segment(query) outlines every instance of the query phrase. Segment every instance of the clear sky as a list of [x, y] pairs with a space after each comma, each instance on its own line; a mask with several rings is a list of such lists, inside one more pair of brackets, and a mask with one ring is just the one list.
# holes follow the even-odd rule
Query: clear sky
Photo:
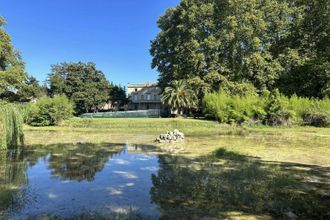
[[26, 69], [28, 73], [34, 76], [40, 81], [44, 81], [50, 70], [50, 65], [63, 62], [92, 61], [96, 63], [98, 69], [102, 70], [110, 81], [119, 84], [125, 85], [129, 83], [152, 82], [157, 80], [158, 76], [157, 72], [151, 69], [151, 57], [149, 53], [150, 43], [158, 33], [157, 22], [158, 17], [164, 13], [166, 9], [178, 4], [180, 0], [29, 0], [0, 0], [0, 16], [4, 17], [7, 22], [6, 31], [11, 35], [14, 46], [21, 52], [23, 59], [26, 63]]

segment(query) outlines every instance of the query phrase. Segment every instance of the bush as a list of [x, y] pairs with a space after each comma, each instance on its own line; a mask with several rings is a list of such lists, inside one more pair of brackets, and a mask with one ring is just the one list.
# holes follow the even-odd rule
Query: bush
[[285, 99], [280, 97], [281, 96], [278, 90], [276, 89], [271, 92], [268, 97], [265, 107], [266, 116], [264, 120], [264, 124], [267, 125], [276, 126], [287, 125], [291, 124], [290, 120], [293, 116], [293, 112], [287, 110], [286, 106], [288, 105]]
[[55, 96], [54, 98], [44, 97], [40, 99], [35, 103], [29, 105], [28, 110], [28, 115], [26, 123], [33, 126], [43, 126], [58, 125], [64, 120], [71, 118], [73, 115], [73, 104], [68, 100], [66, 96], [60, 95], [62, 96]]
[[305, 113], [307, 114], [303, 114], [302, 118], [303, 118], [304, 125], [308, 125], [318, 127], [325, 127], [329, 125], [330, 123], [330, 121], [326, 114], [318, 113]]
[[265, 113], [263, 109], [264, 102], [256, 96], [252, 96], [228, 95], [228, 93], [222, 90], [217, 93], [210, 93], [206, 94], [204, 98], [204, 102], [205, 116], [209, 118], [213, 118], [217, 119], [221, 123], [235, 123], [240, 124], [250, 119], [256, 121], [261, 121], [265, 117]]
[[244, 123], [249, 124], [259, 124], [261, 123], [272, 126], [289, 125], [293, 123], [301, 125], [307, 125], [324, 127], [330, 125], [330, 99], [326, 98], [321, 100], [315, 99], [302, 98], [295, 95], [290, 98], [280, 95], [279, 91], [275, 90], [271, 92], [265, 91], [262, 96], [252, 95], [231, 95], [223, 90], [216, 93], [207, 93], [204, 98], [204, 113], [207, 118], [217, 119], [221, 123], [233, 123], [240, 124]]
[[310, 99], [306, 98], [298, 97], [295, 95], [289, 99], [289, 103], [288, 108], [294, 112], [296, 117], [295, 120], [298, 123], [302, 125], [308, 125], [320, 127], [324, 127], [330, 125], [330, 99], [326, 98], [321, 100], [317, 99]]

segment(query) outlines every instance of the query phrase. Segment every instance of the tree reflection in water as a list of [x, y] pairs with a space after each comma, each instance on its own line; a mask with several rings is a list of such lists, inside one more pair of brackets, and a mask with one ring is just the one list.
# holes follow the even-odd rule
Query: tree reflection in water
[[86, 180], [90, 182], [94, 180], [96, 173], [102, 171], [106, 163], [116, 154], [123, 150], [123, 145], [118, 145], [102, 144], [97, 146], [89, 144], [83, 144], [69, 148], [66, 146], [60, 147], [53, 149], [49, 156], [48, 163], [53, 175], [59, 177], [63, 180], [71, 180], [82, 181]]
[[13, 199], [19, 197], [23, 197], [18, 193], [22, 186], [23, 186], [27, 183], [25, 174], [26, 166], [24, 163], [22, 163], [24, 156], [24, 152], [21, 150], [9, 150], [7, 151], [0, 151], [0, 210], [0, 217], [2, 212], [15, 202], [15, 205], [12, 207], [19, 208], [21, 201], [22, 203], [21, 199]]
[[[232, 213], [240, 213], [239, 215], [259, 216], [281, 218], [285, 218], [287, 212], [292, 212], [304, 219], [325, 219], [328, 214], [329, 200], [322, 199], [322, 190], [328, 189], [329, 194], [327, 175], [329, 168], [315, 166], [307, 167], [301, 164], [279, 163], [261, 161], [255, 158], [251, 158], [220, 149], [211, 162], [209, 158], [201, 158], [193, 160], [176, 156], [163, 155], [159, 157], [159, 169], [158, 174], [152, 176], [153, 186], [151, 190], [152, 201], [157, 204], [162, 219], [201, 219], [209, 217], [226, 218]], [[305, 181], [306, 176], [318, 178], [318, 183]]]
[[27, 182], [26, 172], [28, 167], [34, 166], [38, 161], [41, 158], [48, 160], [48, 168], [52, 170], [52, 175], [60, 178], [64, 180], [89, 181], [93, 181], [96, 173], [102, 171], [109, 158], [123, 150], [125, 145], [121, 144], [81, 144], [77, 145], [57, 144], [58, 145], [42, 146], [30, 146], [29, 148], [4, 151], [0, 151], [0, 217], [5, 210], [12, 209], [18, 210], [21, 205], [27, 202], [26, 200], [30, 197], [24, 194], [28, 194], [28, 189], [23, 189]]

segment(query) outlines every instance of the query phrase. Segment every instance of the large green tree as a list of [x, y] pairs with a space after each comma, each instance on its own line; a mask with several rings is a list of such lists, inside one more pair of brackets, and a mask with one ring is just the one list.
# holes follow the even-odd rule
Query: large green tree
[[321, 97], [330, 96], [330, 53], [329, 49], [330, 17], [330, 1], [324, 0], [296, 0], [295, 3], [298, 9], [294, 17], [295, 21], [292, 26], [290, 34], [286, 40], [282, 42], [282, 47], [286, 48], [290, 48], [290, 52], [287, 57], [283, 57], [286, 71], [283, 73], [277, 83], [277, 84], [283, 94], [289, 95], [296, 94], [300, 96], [313, 97]]
[[36, 78], [32, 76], [27, 75], [23, 81], [20, 85], [20, 88], [15, 90], [8, 90], [0, 94], [0, 99], [3, 99], [9, 102], [28, 102], [34, 99], [37, 99], [43, 96], [47, 96], [47, 89], [45, 86], [41, 86]]
[[[281, 0], [182, 0], [178, 6], [167, 10], [164, 15], [159, 18], [158, 25], [161, 31], [152, 42], [150, 52], [153, 57], [152, 67], [157, 69], [160, 74], [159, 81], [163, 88], [173, 80], [186, 79], [200, 93], [207, 91], [218, 90], [225, 82], [252, 83], [258, 90], [271, 89], [277, 86], [283, 75], [290, 79], [292, 71], [317, 57], [322, 57], [323, 60], [328, 60], [328, 26], [329, 1], [323, 0], [297, 0], [293, 1]], [[318, 80], [326, 80], [323, 74], [319, 74]], [[301, 84], [306, 83], [299, 78]], [[323, 68], [330, 65], [322, 65]]]
[[52, 65], [52, 72], [48, 78], [50, 89], [51, 95], [60, 94], [64, 94], [75, 103], [75, 110], [77, 114], [89, 112], [96, 112], [107, 101], [109, 97], [109, 93], [110, 85], [102, 71], [96, 69], [96, 65], [91, 62], [85, 63], [80, 62], [76, 63], [64, 63], [57, 65]]
[[12, 44], [10, 36], [5, 32], [4, 27], [6, 23], [4, 19], [0, 15], [0, 95], [9, 91], [16, 91], [21, 88], [24, 82], [26, 75], [24, 69], [24, 64], [19, 53]]
[[195, 82], [199, 81], [201, 85], [211, 88], [220, 83], [222, 76], [234, 81], [250, 81], [258, 88], [271, 87], [282, 70], [280, 62], [272, 52], [272, 47], [288, 35], [288, 30], [291, 24], [293, 11], [285, 1], [269, 0], [265, 1], [247, 0], [226, 0], [222, 1], [208, 0], [182, 0], [178, 7], [167, 10], [158, 22], [161, 31], [152, 43], [151, 52], [153, 58], [152, 67], [156, 67], [160, 73], [160, 84], [166, 84], [174, 79], [189, 79]]
[[120, 85], [116, 85], [112, 83], [111, 83], [110, 87], [109, 100], [110, 101], [114, 104], [117, 104], [119, 107], [125, 105], [128, 101], [127, 94], [126, 96], [126, 91], [125, 87], [124, 87]]

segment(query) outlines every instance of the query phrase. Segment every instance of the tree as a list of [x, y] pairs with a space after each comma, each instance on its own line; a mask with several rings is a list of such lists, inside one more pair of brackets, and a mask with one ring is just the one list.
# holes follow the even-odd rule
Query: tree
[[64, 94], [75, 103], [75, 110], [77, 114], [80, 114], [88, 112], [96, 112], [109, 98], [109, 93], [110, 85], [102, 71], [97, 70], [95, 64], [91, 62], [85, 63], [80, 62], [76, 63], [63, 63], [59, 65], [52, 65], [52, 73], [48, 75], [48, 80], [50, 87], [50, 91], [51, 95], [60, 94]]
[[17, 94], [19, 97], [19, 101], [24, 102], [30, 101], [34, 99], [40, 98], [47, 95], [47, 89], [45, 86], [41, 86], [36, 78], [32, 76], [27, 76], [24, 81], [24, 83], [22, 87], [17, 93]]
[[13, 47], [10, 36], [5, 32], [3, 28], [6, 23], [4, 19], [0, 15], [0, 95], [9, 91], [16, 91], [21, 87], [26, 76], [24, 69], [24, 64], [18, 51]]
[[296, 66], [289, 72], [285, 74], [281, 75], [277, 83], [278, 87], [282, 93], [288, 96], [295, 94], [302, 97], [306, 97], [323, 98], [329, 96], [330, 98], [330, 62], [325, 62], [320, 59], [316, 58], [305, 62], [301, 65]]
[[172, 110], [176, 112], [178, 115], [182, 115], [184, 110], [187, 109], [195, 107], [197, 104], [197, 97], [194, 92], [184, 80], [173, 80], [175, 81], [171, 82], [169, 86], [165, 88], [164, 92], [162, 93], [161, 98], [162, 102], [170, 106], [171, 106]]
[[[277, 82], [279, 88], [281, 92], [287, 95], [298, 94], [296, 95], [307, 97], [315, 97], [322, 98], [330, 95], [330, 55], [329, 50], [330, 16], [329, 10], [330, 6], [330, 2], [326, 0], [298, 0], [294, 1], [299, 9], [297, 13], [294, 17], [293, 27], [291, 29], [291, 33], [286, 40], [283, 42], [282, 47], [290, 48], [288, 55], [283, 58], [286, 62], [285, 68], [286, 70], [281, 76]], [[288, 57], [293, 57], [294, 59], [288, 59]]]
[[15, 91], [9, 91], [3, 92], [0, 96], [0, 98], [5, 100], [9, 102], [28, 102], [41, 97], [47, 95], [47, 88], [40, 85], [38, 81], [35, 77], [27, 75], [23, 81], [19, 89]]
[[23, 120], [21, 115], [19, 111], [15, 105], [1, 101], [0, 102], [0, 150], [12, 148], [17, 147], [24, 144], [23, 124]]
[[[159, 81], [162, 88], [166, 87], [173, 80], [185, 79], [192, 85], [194, 90], [202, 94], [199, 98], [206, 92], [218, 91], [223, 86], [224, 82], [251, 83], [260, 91], [266, 89], [271, 90], [279, 86], [284, 93], [288, 86], [290, 91], [295, 92], [296, 88], [305, 88], [298, 93], [310, 96], [324, 97], [329, 91], [329, 53], [328, 49], [329, 41], [329, 1], [323, 0], [298, 0], [294, 1], [284, 0], [225, 0], [221, 1], [209, 0], [182, 0], [179, 5], [166, 11], [164, 15], [159, 18], [158, 25], [161, 31], [151, 43], [152, 67], [157, 69], [160, 74]], [[323, 81], [322, 86], [312, 86], [317, 81]], [[291, 87], [293, 77], [297, 86]], [[314, 77], [304, 77], [307, 72]], [[317, 68], [322, 73], [314, 73]], [[316, 64], [312, 69], [311, 64]]]
[[113, 104], [117, 104], [119, 106], [125, 105], [128, 101], [126, 94], [126, 92], [125, 87], [118, 85], [111, 84], [110, 88], [111, 87], [109, 95], [109, 99]]
[[213, 1], [209, 0], [182, 0], [179, 6], [166, 11], [165, 15], [159, 18], [158, 24], [161, 31], [151, 45], [151, 54], [153, 58], [152, 67], [157, 69], [160, 73], [159, 83], [164, 87], [172, 80], [185, 79], [200, 81], [200, 85], [215, 89], [223, 77], [231, 81], [244, 81], [250, 82], [259, 89], [272, 87], [282, 70], [280, 62], [272, 51], [273, 47], [289, 34], [288, 30], [291, 24], [291, 16], [294, 11], [285, 1], [269, 0], [270, 1], [237, 0]]

